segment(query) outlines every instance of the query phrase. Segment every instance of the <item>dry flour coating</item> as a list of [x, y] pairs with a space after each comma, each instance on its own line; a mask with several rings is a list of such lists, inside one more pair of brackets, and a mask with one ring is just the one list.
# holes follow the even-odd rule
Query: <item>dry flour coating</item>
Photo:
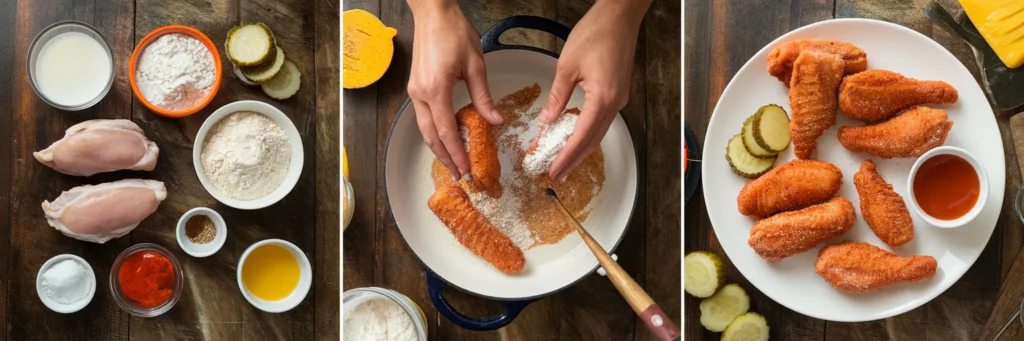
[[175, 33], [161, 36], [145, 47], [136, 65], [136, 83], [140, 93], [150, 103], [165, 110], [180, 111], [195, 107], [211, 93], [213, 84], [216, 78], [216, 67], [211, 53], [201, 41], [185, 34]]
[[371, 298], [357, 304], [354, 308], [345, 312], [344, 331], [344, 340], [349, 341], [415, 341], [417, 337], [416, 329], [412, 319], [406, 311], [396, 303], [384, 298]]
[[259, 113], [243, 111], [229, 114], [210, 129], [201, 151], [200, 160], [205, 176], [216, 189], [237, 200], [252, 200], [260, 198], [274, 191], [283, 181], [288, 171], [292, 155], [291, 145], [282, 128], [271, 119]]

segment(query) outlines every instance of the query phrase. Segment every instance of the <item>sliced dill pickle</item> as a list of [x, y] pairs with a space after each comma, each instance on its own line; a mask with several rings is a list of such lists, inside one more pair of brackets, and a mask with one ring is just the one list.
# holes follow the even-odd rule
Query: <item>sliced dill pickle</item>
[[274, 60], [277, 47], [272, 33], [268, 27], [262, 23], [251, 23], [234, 27], [228, 33], [225, 45], [225, 49], [230, 60], [234, 63], [240, 66], [254, 66], [266, 64]]
[[272, 98], [280, 100], [289, 98], [296, 94], [300, 87], [301, 81], [301, 74], [297, 67], [290, 61], [286, 60], [280, 72], [269, 80], [261, 84], [262, 91]]
[[250, 80], [257, 83], [262, 83], [268, 81], [276, 75], [281, 69], [285, 61], [285, 56], [283, 50], [279, 48], [277, 48], [276, 58], [269, 67], [257, 66], [252, 69], [244, 66], [240, 67], [244, 75]]

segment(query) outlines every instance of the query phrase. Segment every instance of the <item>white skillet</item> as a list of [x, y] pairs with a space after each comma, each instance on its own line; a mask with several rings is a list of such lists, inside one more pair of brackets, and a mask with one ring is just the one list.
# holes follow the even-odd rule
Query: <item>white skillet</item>
[[[594, 271], [599, 264], [577, 234], [570, 234], [557, 244], [535, 247], [525, 252], [527, 263], [525, 270], [517, 275], [505, 275], [460, 245], [453, 236], [428, 208], [426, 202], [434, 191], [430, 170], [434, 156], [424, 142], [416, 124], [414, 107], [406, 101], [391, 129], [385, 154], [383, 179], [388, 206], [407, 245], [429, 270], [427, 274], [432, 298], [443, 314], [465, 328], [478, 329], [493, 329], [508, 323], [525, 304], [509, 302], [503, 323], [463, 318], [449, 308], [440, 295], [440, 288], [447, 284], [482, 297], [504, 301], [530, 301], [568, 287]], [[615, 119], [601, 144], [604, 153], [605, 181], [602, 192], [591, 201], [592, 212], [583, 225], [607, 250], [613, 250], [621, 239], [631, 216], [637, 192], [637, 164], [635, 152], [625, 121], [620, 116]], [[523, 27], [543, 30], [558, 35], [568, 35], [568, 29], [552, 21], [536, 17], [517, 16], [505, 19], [485, 34], [483, 40], [488, 79], [491, 95], [497, 99], [535, 83], [540, 85], [541, 93], [533, 108], [541, 108], [555, 74], [556, 57], [550, 52], [528, 47], [497, 44], [498, 35], [511, 28]], [[464, 84], [454, 86], [453, 105], [458, 108], [471, 103]], [[581, 89], [575, 88], [567, 107], [582, 107], [584, 97]]]
[[[703, 154], [704, 193], [710, 220], [718, 238], [730, 260], [755, 287], [773, 300], [795, 311], [816, 318], [835, 321], [865, 321], [886, 318], [911, 310], [928, 302], [953, 285], [975, 261], [988, 243], [1001, 209], [1005, 183], [1005, 170], [1002, 140], [993, 112], [981, 88], [967, 69], [946, 49], [920, 33], [892, 23], [863, 19], [838, 19], [809, 25], [784, 35], [762, 49], [743, 66], [725, 89], [709, 123]], [[906, 284], [864, 295], [851, 295], [837, 291], [815, 273], [814, 263], [821, 246], [775, 263], [769, 263], [757, 255], [747, 244], [750, 229], [755, 221], [738, 213], [736, 199], [738, 192], [747, 181], [731, 172], [724, 156], [727, 140], [739, 131], [745, 118], [762, 105], [772, 103], [781, 105], [789, 112], [787, 88], [767, 72], [766, 56], [781, 41], [802, 38], [818, 38], [848, 41], [860, 47], [868, 54], [868, 69], [889, 69], [913, 78], [946, 81], [959, 91], [959, 100], [956, 104], [932, 106], [946, 110], [954, 125], [944, 144], [969, 150], [985, 168], [992, 185], [986, 205], [978, 217], [967, 225], [954, 229], [940, 229], [929, 225], [917, 214], [913, 212], [915, 238], [907, 244], [893, 249], [880, 241], [862, 219], [857, 194], [852, 180], [862, 161], [869, 158], [875, 162], [881, 175], [906, 201], [908, 172], [916, 159], [880, 159], [864, 153], [851, 153], [838, 143], [836, 132], [840, 126], [864, 124], [839, 114], [837, 123], [818, 140], [815, 158], [836, 164], [843, 171], [843, 184], [839, 193], [854, 203], [858, 218], [851, 231], [829, 244], [844, 240], [865, 241], [903, 255], [930, 255], [936, 257], [939, 269], [934, 277], [918, 284]], [[794, 158], [791, 147], [780, 155], [777, 166]]]

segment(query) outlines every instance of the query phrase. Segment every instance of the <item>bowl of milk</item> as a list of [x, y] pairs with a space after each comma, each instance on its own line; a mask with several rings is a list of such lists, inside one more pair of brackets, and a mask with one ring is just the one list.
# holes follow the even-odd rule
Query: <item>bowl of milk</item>
[[114, 80], [113, 61], [111, 50], [105, 39], [98, 30], [87, 24], [75, 21], [63, 21], [48, 26], [37, 35], [30, 46], [27, 66], [30, 82], [37, 95], [45, 102], [55, 108], [68, 111], [74, 111], [86, 109], [97, 103], [109, 92]]

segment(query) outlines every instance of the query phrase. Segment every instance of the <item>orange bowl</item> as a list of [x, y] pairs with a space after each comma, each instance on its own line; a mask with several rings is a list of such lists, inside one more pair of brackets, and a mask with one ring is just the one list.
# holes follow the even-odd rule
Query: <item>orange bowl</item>
[[[207, 106], [217, 94], [222, 80], [222, 66], [220, 56], [216, 46], [212, 42], [206, 35], [194, 28], [181, 25], [169, 25], [157, 29], [144, 36], [135, 48], [131, 56], [129, 67], [129, 77], [132, 90], [136, 98], [146, 107], [152, 111], [162, 116], [176, 118], [192, 115]], [[201, 41], [211, 53], [214, 59], [215, 71], [215, 78], [211, 92], [204, 100], [197, 105], [191, 108], [179, 111], [173, 111], [164, 109], [150, 103], [141, 93], [138, 87], [136, 79], [136, 66], [138, 59], [145, 48], [150, 43], [160, 36], [171, 33], [178, 33], [188, 35]]]

